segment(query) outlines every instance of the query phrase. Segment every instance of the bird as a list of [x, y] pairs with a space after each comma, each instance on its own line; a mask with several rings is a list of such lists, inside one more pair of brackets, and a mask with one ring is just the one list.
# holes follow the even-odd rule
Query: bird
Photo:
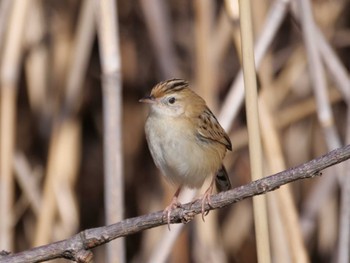
[[214, 115], [206, 104], [205, 100], [192, 90], [186, 80], [174, 78], [159, 83], [152, 88], [151, 93], [138, 101], [150, 104], [150, 110], [145, 125], [145, 130], [146, 138], [150, 152], [155, 164], [161, 171], [165, 178], [173, 184], [178, 187], [171, 202], [164, 210], [167, 217], [168, 228], [170, 229], [170, 219], [171, 211], [176, 208], [181, 206], [178, 200], [179, 193], [183, 187], [194, 188], [200, 188], [208, 177], [213, 176], [210, 185], [202, 197], [202, 218], [204, 222], [205, 210], [205, 205], [210, 203], [210, 196], [213, 190], [214, 182], [219, 191], [229, 190], [231, 186], [227, 172], [223, 164], [223, 160], [227, 150], [232, 150], [231, 140]]

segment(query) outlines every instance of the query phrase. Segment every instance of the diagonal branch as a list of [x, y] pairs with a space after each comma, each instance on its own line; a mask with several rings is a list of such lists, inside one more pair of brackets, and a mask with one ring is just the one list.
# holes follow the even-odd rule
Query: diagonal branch
[[[127, 236], [148, 229], [167, 224], [167, 220], [162, 211], [156, 212], [141, 216], [127, 219], [111, 225], [97, 228], [87, 229], [68, 239], [14, 254], [6, 255], [6, 252], [0, 252], [0, 262], [39, 262], [56, 258], [64, 258], [74, 260], [78, 262], [88, 262], [92, 259], [92, 254], [89, 250], [120, 237]], [[298, 166], [247, 184], [225, 192], [212, 196], [211, 201], [211, 207], [206, 204], [205, 211], [221, 208], [250, 197], [272, 191], [285, 184], [298, 180], [321, 175], [320, 171], [326, 168], [346, 160], [350, 158], [350, 145], [334, 150], [320, 157]], [[173, 211], [171, 215], [171, 223], [186, 223], [192, 220], [194, 216], [201, 213], [201, 201], [198, 200], [192, 203], [188, 203]]]

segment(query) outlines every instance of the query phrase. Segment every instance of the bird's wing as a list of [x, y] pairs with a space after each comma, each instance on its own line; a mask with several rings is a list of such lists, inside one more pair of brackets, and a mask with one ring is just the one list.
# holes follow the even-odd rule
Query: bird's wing
[[215, 141], [225, 145], [228, 150], [232, 150], [232, 145], [229, 137], [219, 123], [214, 115], [210, 110], [211, 109], [207, 108], [199, 115], [198, 120], [198, 134], [200, 139]]

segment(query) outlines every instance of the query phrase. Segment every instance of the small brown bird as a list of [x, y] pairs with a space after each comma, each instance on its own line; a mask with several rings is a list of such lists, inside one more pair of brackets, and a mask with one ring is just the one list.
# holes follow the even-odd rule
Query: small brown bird
[[190, 89], [187, 81], [180, 79], [172, 79], [160, 83], [153, 87], [150, 95], [140, 99], [140, 102], [149, 103], [151, 107], [145, 126], [146, 137], [151, 154], [156, 165], [162, 172], [167, 179], [178, 187], [170, 204], [164, 211], [167, 214], [168, 226], [170, 222], [170, 214], [173, 209], [181, 205], [177, 199], [181, 189], [184, 185], [190, 188], [200, 188], [208, 176], [213, 176], [210, 186], [206, 191], [202, 199], [202, 216], [204, 221], [204, 208], [206, 203], [210, 204], [210, 196], [215, 181], [219, 191], [230, 189], [231, 185], [226, 171], [223, 165], [223, 160], [227, 150], [232, 150], [231, 142], [228, 136], [202, 98]]

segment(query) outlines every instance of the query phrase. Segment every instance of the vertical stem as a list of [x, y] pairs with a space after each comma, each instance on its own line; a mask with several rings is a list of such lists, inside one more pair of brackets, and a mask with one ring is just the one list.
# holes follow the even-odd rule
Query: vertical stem
[[14, 198], [14, 179], [12, 171], [13, 163], [13, 158], [15, 142], [16, 105], [16, 98], [17, 92], [16, 88], [19, 74], [22, 43], [23, 30], [25, 22], [27, 8], [30, 2], [29, 0], [18, 0], [13, 3], [13, 7], [10, 19], [7, 37], [5, 41], [4, 54], [1, 66], [0, 78], [1, 92], [1, 115], [0, 158], [0, 244], [0, 248], [5, 249], [12, 250], [13, 246], [13, 232], [14, 228], [12, 214]]
[[300, 16], [300, 20], [302, 27], [303, 37], [307, 53], [311, 82], [314, 92], [316, 98], [318, 119], [320, 123], [324, 133], [328, 149], [331, 150], [340, 147], [341, 145], [340, 139], [334, 123], [334, 119], [329, 100], [329, 97], [326, 82], [325, 75], [317, 40], [317, 33], [315, 24], [313, 19], [310, 1], [308, 0], [297, 0]]
[[15, 129], [15, 120], [16, 110], [15, 106], [16, 100], [16, 92], [14, 86], [7, 87], [1, 86], [1, 138], [0, 143], [1, 143], [0, 182], [0, 215], [1, 213], [0, 222], [0, 246], [4, 249], [11, 250], [13, 247], [13, 238], [12, 211], [14, 199], [14, 180], [12, 170], [12, 163], [14, 151]]
[[217, 85], [216, 77], [217, 77], [216, 71], [217, 67], [217, 60], [214, 59], [213, 55], [212, 34], [213, 20], [215, 5], [214, 1], [208, 1], [197, 0], [193, 1], [195, 13], [195, 50], [196, 62], [195, 66], [196, 80], [196, 88], [198, 89], [210, 108], [216, 108], [215, 97], [215, 89]]
[[[286, 15], [287, 14], [289, 1], [285, 0], [276, 0], [272, 5], [269, 10], [267, 17], [259, 38], [257, 40], [255, 48], [255, 63], [257, 68], [259, 68], [263, 57], [266, 53]], [[236, 79], [232, 84], [229, 92], [226, 97], [221, 109], [220, 113], [219, 120], [224, 129], [229, 131], [232, 124], [233, 119], [235, 119], [238, 114], [240, 108], [244, 98], [243, 75], [241, 70], [237, 75]]]
[[[262, 147], [260, 137], [260, 131], [258, 111], [257, 88], [255, 67], [254, 60], [253, 35], [250, 0], [240, 0], [239, 4], [241, 28], [242, 50], [242, 57], [244, 76], [244, 81], [246, 88], [246, 103], [247, 121], [249, 137], [249, 146], [252, 180], [257, 180], [263, 177], [262, 172]], [[266, 195], [253, 197], [253, 203], [255, 227], [257, 246], [258, 262], [262, 263], [271, 261], [270, 252], [267, 213], [266, 200]]]
[[[122, 99], [121, 66], [119, 43], [117, 16], [117, 7], [114, 0], [96, 1], [97, 6], [98, 35], [102, 70], [103, 74], [103, 105], [104, 127], [104, 163], [105, 185], [105, 201], [106, 223], [111, 224], [121, 220], [124, 212], [123, 181], [122, 135], [121, 133], [122, 121]], [[117, 262], [121, 263], [125, 262], [124, 239], [119, 239], [107, 245], [107, 262]]]
[[181, 72], [176, 62], [175, 48], [172, 39], [173, 30], [171, 25], [169, 7], [169, 3], [165, 1], [161, 0], [141, 0], [140, 4], [144, 14], [145, 22], [147, 28], [151, 37], [152, 44], [153, 44], [157, 61], [159, 66], [159, 70], [161, 73], [161, 78], [170, 79], [168, 78], [180, 77]]
[[95, 15], [95, 4], [93, 0], [87, 0], [83, 1], [81, 9], [76, 32], [76, 36], [73, 43], [73, 50], [72, 59], [70, 63], [70, 68], [69, 72], [66, 86], [67, 92], [65, 98], [66, 106], [72, 111], [71, 114], [75, 113], [78, 103], [78, 107], [81, 103], [81, 96], [80, 95], [82, 91], [84, 78], [86, 75], [88, 65], [96, 31], [94, 13]]
[[[292, 262], [307, 263], [309, 261], [306, 249], [303, 240], [299, 224], [298, 223], [298, 215], [289, 185], [286, 185], [269, 195], [270, 198], [275, 198], [279, 206], [278, 210], [281, 216], [283, 222], [283, 226], [285, 230], [285, 238], [288, 239], [289, 246]], [[272, 173], [275, 173], [286, 169], [285, 161], [283, 157], [283, 153], [277, 130], [273, 123], [272, 114], [266, 102], [266, 96], [261, 96], [259, 107], [263, 139], [265, 147], [266, 158]]]

